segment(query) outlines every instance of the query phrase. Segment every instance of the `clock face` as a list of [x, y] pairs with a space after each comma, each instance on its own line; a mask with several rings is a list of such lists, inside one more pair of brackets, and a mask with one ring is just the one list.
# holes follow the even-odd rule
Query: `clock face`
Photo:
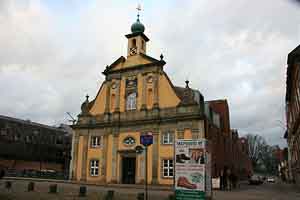
[[137, 48], [136, 47], [132, 47], [131, 49], [130, 47], [130, 55], [135, 55], [137, 52]]

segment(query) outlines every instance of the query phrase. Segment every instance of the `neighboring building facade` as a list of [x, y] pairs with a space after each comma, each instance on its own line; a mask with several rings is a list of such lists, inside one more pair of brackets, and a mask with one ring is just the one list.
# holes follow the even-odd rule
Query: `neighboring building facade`
[[70, 154], [71, 148], [71, 134], [63, 128], [58, 128], [32, 122], [28, 120], [23, 120], [0, 115], [0, 167], [19, 174], [25, 170], [32, 170], [39, 171], [48, 170], [65, 173], [68, 173], [69, 169]]
[[253, 173], [252, 165], [249, 157], [248, 146], [248, 141], [244, 138], [239, 138], [238, 131], [236, 130], [230, 130], [230, 120], [229, 107], [226, 99], [217, 100], [209, 101], [205, 102], [205, 112], [207, 116], [208, 122], [208, 134], [207, 138], [209, 139], [211, 144], [212, 158], [212, 177], [218, 177], [222, 171], [229, 169], [234, 173], [239, 176], [240, 179], [245, 178]]
[[220, 99], [218, 100], [213, 100], [209, 101], [209, 104], [213, 111], [219, 113], [221, 121], [220, 124], [222, 130], [225, 135], [229, 136], [231, 131], [230, 124], [230, 115], [228, 103], [226, 99]]
[[288, 54], [288, 58], [287, 63], [288, 65], [287, 70], [286, 93], [286, 108], [287, 130], [285, 137], [287, 139], [289, 151], [289, 164], [290, 178], [296, 182], [300, 187], [300, 125], [300, 69], [300, 45]]
[[89, 101], [88, 97], [81, 107], [81, 113], [78, 117], [78, 122], [73, 126], [74, 132], [73, 180], [101, 183], [115, 183], [136, 184], [144, 182], [145, 170], [145, 154], [136, 154], [135, 147], [140, 144], [140, 136], [149, 133], [153, 135], [154, 143], [148, 148], [148, 183], [153, 184], [173, 184], [174, 168], [174, 162], [173, 158], [174, 152], [173, 146], [175, 138], [186, 139], [206, 138], [207, 134], [206, 118], [204, 114], [204, 99], [200, 92], [190, 88], [187, 81], [185, 87], [175, 87], [163, 69], [165, 64], [162, 54], [158, 60], [147, 55], [147, 43], [149, 39], [144, 33], [144, 27], [139, 20], [131, 26], [131, 33], [126, 36], [128, 43], [127, 58], [122, 56], [104, 70], [105, 79], [100, 88], [97, 95], [93, 101]]

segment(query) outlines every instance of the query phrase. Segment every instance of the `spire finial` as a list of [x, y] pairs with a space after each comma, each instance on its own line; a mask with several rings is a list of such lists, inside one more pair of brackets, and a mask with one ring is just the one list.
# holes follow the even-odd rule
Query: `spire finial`
[[186, 88], [189, 88], [189, 80], [187, 80], [185, 81], [186, 85]]
[[136, 8], [138, 12], [137, 17], [137, 21], [139, 21], [140, 13], [140, 12], [142, 9], [141, 10], [141, 6], [142, 5], [138, 4], [137, 8]]
[[87, 93], [86, 97], [86, 101], [90, 101], [87, 99], [89, 99], [89, 95]]
[[160, 58], [162, 61], [164, 57], [162, 53], [161, 53]]

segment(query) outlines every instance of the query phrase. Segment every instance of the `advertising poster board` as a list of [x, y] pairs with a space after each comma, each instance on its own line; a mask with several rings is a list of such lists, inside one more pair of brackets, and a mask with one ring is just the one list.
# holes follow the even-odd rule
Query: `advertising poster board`
[[204, 139], [190, 140], [186, 140], [176, 140], [175, 145], [175, 192], [176, 200], [187, 200], [187, 199], [191, 200], [195, 199], [200, 200], [205, 199], [205, 184], [206, 180], [205, 175], [205, 166], [206, 140]]

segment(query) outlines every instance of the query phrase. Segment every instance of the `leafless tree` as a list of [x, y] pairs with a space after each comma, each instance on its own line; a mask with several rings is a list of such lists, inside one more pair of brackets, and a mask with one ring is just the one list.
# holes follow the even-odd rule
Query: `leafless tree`
[[247, 134], [246, 137], [248, 141], [249, 149], [249, 156], [252, 162], [254, 169], [257, 163], [261, 158], [267, 144], [265, 140], [262, 136], [258, 135]]

